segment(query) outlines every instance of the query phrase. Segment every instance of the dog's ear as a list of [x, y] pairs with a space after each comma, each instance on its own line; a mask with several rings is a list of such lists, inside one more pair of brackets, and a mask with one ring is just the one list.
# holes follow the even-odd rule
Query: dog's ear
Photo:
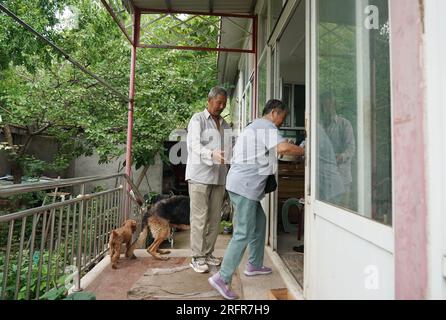
[[124, 221], [122, 225], [122, 227], [124, 227], [132, 224], [134, 220], [128, 219]]

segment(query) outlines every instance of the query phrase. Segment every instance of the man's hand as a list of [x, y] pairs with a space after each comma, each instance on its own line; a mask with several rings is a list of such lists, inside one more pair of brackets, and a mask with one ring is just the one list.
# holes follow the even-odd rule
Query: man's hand
[[346, 162], [347, 159], [346, 158], [344, 154], [338, 154], [337, 156], [336, 154], [336, 159], [338, 164], [342, 164], [342, 163]]
[[299, 156], [303, 156], [305, 155], [305, 151], [304, 149], [300, 147], [295, 145], [296, 144], [291, 144], [287, 142], [281, 142], [277, 147], [277, 153], [280, 155], [288, 155]]
[[212, 159], [216, 162], [220, 164], [224, 164], [228, 163], [227, 159], [224, 156], [224, 151], [220, 150], [216, 150], [212, 152]]

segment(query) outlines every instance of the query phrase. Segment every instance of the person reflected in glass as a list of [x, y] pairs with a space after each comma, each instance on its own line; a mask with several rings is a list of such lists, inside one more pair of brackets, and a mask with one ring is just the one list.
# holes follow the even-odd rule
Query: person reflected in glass
[[345, 192], [343, 180], [339, 171], [333, 146], [331, 141], [322, 125], [318, 123], [316, 127], [318, 140], [317, 142], [318, 156], [318, 199], [322, 201], [337, 205], [341, 202], [342, 197]]
[[337, 114], [337, 104], [336, 99], [333, 93], [329, 91], [322, 94], [320, 99], [321, 107], [321, 124], [323, 129], [330, 140], [335, 156], [338, 169], [343, 181], [344, 193], [339, 197], [339, 201], [337, 204], [351, 209], [352, 178], [352, 160], [354, 159], [356, 151], [356, 146], [353, 128], [351, 122], [345, 118]]

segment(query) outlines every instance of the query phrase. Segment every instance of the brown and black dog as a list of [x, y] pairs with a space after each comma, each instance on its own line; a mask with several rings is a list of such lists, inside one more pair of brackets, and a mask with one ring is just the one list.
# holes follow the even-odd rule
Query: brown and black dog
[[131, 247], [132, 236], [136, 229], [137, 223], [135, 220], [129, 219], [124, 222], [123, 226], [117, 229], [113, 230], [110, 236], [109, 243], [110, 255], [113, 269], [117, 269], [117, 264], [120, 257], [122, 243], [126, 243], [126, 257], [133, 257], [133, 251], [130, 251]]
[[149, 230], [154, 240], [152, 244], [147, 248], [147, 252], [160, 261], [169, 259], [160, 255], [170, 254], [170, 250], [164, 250], [158, 249], [162, 242], [166, 240], [169, 236], [173, 227], [181, 229], [186, 229], [190, 224], [190, 197], [174, 195], [160, 200], [155, 202], [148, 211], [147, 211], [142, 220], [142, 227], [143, 229], [135, 243], [131, 246], [130, 253], [133, 254], [134, 249], [144, 247], [147, 238]]

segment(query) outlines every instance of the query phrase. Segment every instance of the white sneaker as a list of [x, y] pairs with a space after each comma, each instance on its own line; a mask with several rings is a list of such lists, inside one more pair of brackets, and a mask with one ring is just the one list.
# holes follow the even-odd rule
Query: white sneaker
[[212, 255], [207, 256], [205, 261], [206, 263], [206, 264], [214, 266], [220, 266], [223, 259], [215, 257], [211, 254]]
[[205, 261], [205, 258], [192, 258], [191, 263], [190, 261], [190, 266], [195, 272], [200, 273], [204, 273], [209, 272], [209, 268]]

